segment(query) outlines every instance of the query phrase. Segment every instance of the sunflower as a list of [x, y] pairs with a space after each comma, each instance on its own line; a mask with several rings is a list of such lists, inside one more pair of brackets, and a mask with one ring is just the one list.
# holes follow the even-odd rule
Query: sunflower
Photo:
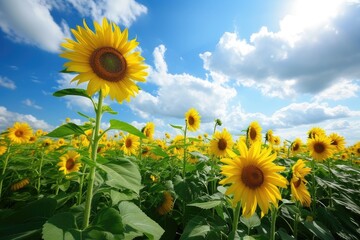
[[184, 136], [182, 135], [179, 135], [175, 136], [173, 140], [171, 145], [173, 146], [172, 149], [174, 154], [177, 155], [183, 155], [184, 153]]
[[63, 171], [65, 175], [66, 175], [72, 172], [78, 172], [81, 166], [80, 159], [80, 154], [75, 151], [68, 151], [68, 152], [60, 157], [60, 162], [58, 163], [59, 169], [59, 171]]
[[302, 140], [300, 138], [296, 138], [292, 143], [291, 146], [291, 150], [293, 154], [299, 153], [301, 150]]
[[253, 143], [256, 142], [261, 142], [261, 137], [262, 139], [261, 133], [262, 129], [258, 122], [254, 121], [255, 122], [251, 122], [248, 128], [247, 132], [247, 136], [251, 145]]
[[173, 209], [173, 205], [174, 203], [173, 198], [170, 192], [166, 191], [164, 192], [163, 193], [163, 200], [161, 204], [157, 209], [157, 211], [160, 215], [164, 215], [168, 213]]
[[234, 153], [232, 151], [233, 142], [231, 134], [224, 128], [222, 132], [215, 132], [215, 133], [211, 141], [210, 142], [210, 152], [215, 155], [219, 157], [232, 156]]
[[198, 112], [193, 108], [192, 108], [187, 111], [189, 112], [186, 112], [185, 116], [187, 127], [188, 130], [194, 132], [198, 130], [200, 126], [200, 116]]
[[325, 136], [326, 134], [325, 130], [319, 127], [314, 127], [308, 131], [308, 138], [314, 138], [316, 136], [320, 137], [321, 136]]
[[142, 131], [145, 135], [147, 138], [152, 139], [153, 139], [153, 137], [155, 130], [155, 126], [153, 122], [148, 122], [142, 130]]
[[0, 156], [4, 154], [7, 150], [7, 146], [3, 145], [0, 145]]
[[28, 142], [33, 133], [32, 130], [32, 128], [26, 123], [21, 123], [18, 122], [14, 123], [13, 127], [9, 128], [8, 133], [8, 135], [7, 135], [10, 140], [15, 143], [24, 143]]
[[245, 217], [249, 217], [254, 214], [254, 213], [258, 204], [263, 214], [267, 213], [271, 202], [276, 208], [278, 204], [278, 200], [281, 200], [281, 195], [278, 187], [286, 188], [287, 180], [277, 172], [285, 171], [285, 167], [276, 165], [272, 162], [276, 159], [276, 154], [271, 152], [270, 148], [261, 149], [261, 142], [256, 142], [248, 149], [245, 143], [241, 142], [239, 145], [240, 149], [240, 155], [232, 159], [228, 158], [220, 159], [225, 164], [221, 168], [221, 173], [226, 177], [220, 181], [220, 184], [231, 184], [228, 188], [226, 192], [227, 195], [233, 194], [233, 201], [234, 205], [241, 201], [242, 209], [242, 213]]
[[265, 136], [265, 140], [271, 144], [274, 144], [273, 138], [274, 138], [273, 132], [271, 129], [267, 131]]
[[110, 23], [104, 18], [101, 26], [98, 22], [94, 21], [95, 33], [88, 27], [84, 19], [84, 27], [79, 26], [75, 29], [71, 30], [76, 40], [68, 39], [60, 45], [65, 49], [59, 56], [69, 59], [70, 61], [65, 63], [66, 70], [79, 73], [71, 80], [79, 83], [88, 82], [87, 89], [87, 94], [92, 95], [101, 90], [104, 96], [110, 95], [111, 100], [115, 98], [120, 104], [125, 98], [128, 102], [131, 96], [134, 96], [140, 90], [134, 81], [145, 82], [145, 77], [149, 74], [144, 70], [148, 67], [143, 64], [144, 59], [138, 51], [134, 51], [138, 44], [137, 39], [128, 40], [128, 31], [126, 28], [122, 33], [118, 26], [114, 23]]
[[137, 154], [137, 152], [139, 148], [140, 142], [139, 143], [139, 138], [131, 134], [129, 134], [123, 139], [124, 143], [123, 146], [121, 148], [122, 152], [123, 150], [126, 155], [133, 155]]
[[25, 178], [21, 180], [12, 184], [10, 188], [12, 191], [16, 191], [23, 188], [29, 184], [30, 182], [28, 178]]
[[359, 158], [360, 156], [360, 142], [357, 142], [353, 147], [353, 151], [354, 155], [358, 156]]
[[306, 167], [304, 161], [300, 159], [296, 162], [292, 168], [291, 190], [291, 192], [293, 199], [300, 201], [301, 204], [307, 207], [309, 207], [311, 202], [311, 198], [309, 193], [306, 187], [307, 181], [304, 177], [311, 172], [311, 168]]
[[331, 145], [335, 146], [335, 147], [337, 151], [341, 151], [345, 149], [345, 138], [335, 133], [333, 133], [329, 135], [329, 137], [331, 141]]
[[331, 145], [331, 139], [327, 137], [324, 135], [320, 136], [316, 135], [315, 136], [314, 138], [309, 138], [307, 144], [311, 156], [316, 160], [324, 160], [332, 156], [335, 149], [335, 146]]

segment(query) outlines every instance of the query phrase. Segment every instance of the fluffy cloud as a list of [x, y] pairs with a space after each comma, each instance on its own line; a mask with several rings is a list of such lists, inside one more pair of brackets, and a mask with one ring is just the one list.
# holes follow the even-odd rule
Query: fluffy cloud
[[58, 52], [60, 48], [60, 43], [64, 38], [69, 36], [69, 29], [65, 22], [63, 21], [60, 26], [56, 23], [50, 13], [51, 6], [40, 0], [14, 0], [10, 1], [0, 1], [0, 27], [7, 36], [10, 39], [16, 42], [21, 42], [35, 46], [36, 46], [46, 51], [53, 52]]
[[37, 129], [42, 129], [46, 131], [49, 131], [53, 129], [53, 126], [52, 126], [44, 121], [45, 120], [40, 120], [33, 116], [34, 115], [26, 114], [22, 114], [9, 111], [4, 107], [0, 105], [0, 129], [4, 130], [9, 127], [13, 125], [16, 122], [27, 122], [32, 128]]
[[6, 77], [4, 77], [0, 76], [0, 86], [3, 87], [13, 90], [16, 89], [16, 86], [14, 82]]
[[[269, 31], [266, 27], [262, 27], [259, 32], [253, 34], [249, 41], [240, 38], [237, 33], [225, 32], [213, 52], [206, 52], [200, 55], [204, 62], [205, 69], [224, 74], [235, 80], [241, 85], [258, 88], [266, 95], [281, 97], [287, 97], [292, 96], [296, 93], [309, 93], [315, 95], [328, 89], [339, 81], [347, 86], [352, 85], [360, 86], [353, 80], [360, 78], [360, 46], [359, 42], [360, 34], [358, 30], [360, 26], [360, 8], [359, 3], [348, 3], [344, 2], [337, 14], [323, 19], [317, 24], [313, 22], [305, 21], [305, 14], [302, 19], [296, 15], [286, 16], [280, 23], [280, 29], [277, 33]], [[332, 90], [325, 93], [328, 98], [330, 93], [339, 98]]]
[[164, 56], [166, 49], [164, 45], [160, 45], [154, 49], [154, 61], [155, 69], [150, 70], [149, 82], [157, 85], [158, 89], [156, 93], [149, 93], [145, 91], [141, 91], [139, 95], [131, 101], [130, 108], [145, 118], [151, 115], [159, 115], [169, 117], [173, 117], [182, 118], [187, 110], [192, 107], [198, 110], [201, 114], [204, 121], [212, 121], [216, 118], [226, 115], [226, 111], [229, 100], [236, 96], [236, 91], [232, 88], [227, 87], [217, 82], [206, 79], [201, 79], [185, 73], [181, 74], [172, 74], [167, 72], [167, 65], [165, 61]]
[[25, 99], [25, 100], [21, 102], [27, 106], [37, 109], [40, 109], [38, 110], [42, 109], [42, 107], [38, 105], [33, 101], [29, 99]]
[[114, 0], [68, 0], [71, 5], [83, 16], [89, 16], [98, 21], [101, 21], [103, 17], [105, 17], [112, 21], [125, 26], [128, 27], [136, 20], [136, 18], [142, 14], [147, 14], [147, 8], [143, 5], [138, 3], [134, 0], [120, 0], [122, 1]]

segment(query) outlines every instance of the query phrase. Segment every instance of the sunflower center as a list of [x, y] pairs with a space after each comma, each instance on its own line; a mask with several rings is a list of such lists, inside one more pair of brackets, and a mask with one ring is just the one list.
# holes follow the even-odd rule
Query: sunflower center
[[132, 140], [130, 139], [126, 139], [126, 144], [125, 142], [126, 148], [130, 148], [132, 145]]
[[218, 149], [221, 150], [225, 150], [227, 146], [227, 141], [226, 140], [221, 138], [220, 140], [219, 138], [218, 145]]
[[320, 153], [324, 152], [325, 148], [323, 144], [321, 143], [316, 143], [314, 146], [314, 148], [315, 152]]
[[188, 118], [188, 122], [190, 126], [194, 125], [195, 121], [194, 117], [193, 116], [189, 116]]
[[297, 188], [300, 186], [301, 182], [301, 178], [300, 178], [295, 182], [293, 182], [294, 187]]
[[251, 165], [244, 167], [242, 171], [241, 178], [242, 182], [248, 187], [252, 189], [255, 189], [263, 184], [264, 180], [264, 176], [262, 171], [258, 167]]
[[66, 169], [69, 170], [73, 169], [73, 168], [75, 165], [75, 160], [71, 158], [69, 158], [66, 162]]
[[15, 136], [18, 137], [22, 137], [23, 135], [24, 134], [22, 130], [16, 130], [15, 132]]
[[331, 143], [331, 145], [333, 145], [337, 146], [338, 144], [339, 143], [335, 140], [334, 139]]
[[293, 147], [293, 151], [297, 151], [299, 148], [299, 144], [294, 144]]
[[95, 50], [90, 57], [90, 65], [95, 74], [99, 77], [107, 81], [113, 82], [117, 82], [123, 79], [125, 75], [127, 67], [127, 63], [125, 58], [120, 52], [115, 49], [111, 47], [102, 47]]
[[255, 129], [254, 128], [250, 128], [249, 134], [251, 139], [251, 140], [255, 140], [257, 135], [257, 133]]

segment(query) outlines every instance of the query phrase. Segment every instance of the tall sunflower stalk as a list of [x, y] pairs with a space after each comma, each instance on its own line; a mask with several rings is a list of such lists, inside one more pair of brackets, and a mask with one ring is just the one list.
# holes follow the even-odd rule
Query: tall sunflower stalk
[[[134, 97], [139, 92], [139, 88], [134, 81], [145, 82], [147, 74], [145, 70], [148, 67], [143, 64], [144, 58], [141, 56], [139, 51], [134, 51], [138, 44], [137, 39], [128, 40], [128, 30], [121, 31], [119, 27], [114, 23], [110, 23], [104, 18], [101, 25], [94, 20], [94, 30], [90, 29], [84, 19], [83, 23], [84, 27], [77, 26], [77, 28], [71, 30], [76, 40], [68, 39], [61, 45], [65, 50], [59, 55], [70, 60], [64, 64], [67, 72], [73, 72], [78, 73], [71, 81], [77, 81], [78, 84], [87, 82], [86, 94], [81, 93], [71, 94], [69, 95], [78, 95], [90, 98], [94, 106], [95, 118], [91, 143], [91, 147], [90, 160], [94, 162], [88, 166], [89, 172], [87, 179], [87, 188], [83, 224], [83, 229], [87, 228], [89, 224], [93, 194], [94, 183], [96, 170], [97, 151], [99, 142], [105, 132], [99, 133], [102, 115], [105, 111], [103, 108], [103, 101], [106, 95], [120, 103], [125, 100], [130, 101], [130, 97]], [[92, 96], [98, 92], [98, 99], [96, 104], [93, 100]]]

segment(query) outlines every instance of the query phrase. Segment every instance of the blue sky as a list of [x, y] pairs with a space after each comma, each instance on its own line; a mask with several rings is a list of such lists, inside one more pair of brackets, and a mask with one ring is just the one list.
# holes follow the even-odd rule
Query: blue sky
[[221, 119], [224, 125], [235, 137], [253, 121], [258, 120], [264, 131], [271, 129], [283, 139], [294, 140], [295, 136], [306, 140], [306, 131], [315, 126], [324, 128], [328, 134], [335, 132], [346, 137], [348, 146], [360, 140], [360, 5], [359, 1], [294, 0], [252, 1], [179, 0], [175, 1], [93, 0], [3, 0], [0, 4], [0, 130], [4, 130], [16, 121], [25, 121], [35, 128], [50, 130], [64, 122], [67, 117], [79, 125], [85, 121], [77, 112], [93, 115], [89, 101], [78, 97], [58, 98], [52, 96], [53, 91], [77, 85], [70, 83], [72, 75], [60, 73], [66, 60], [59, 57], [61, 43], [65, 37], [71, 37], [70, 29], [82, 24], [84, 18], [91, 27], [94, 20], [98, 21], [105, 17], [116, 23], [122, 28], [129, 27], [130, 38], [138, 38], [140, 48], [149, 68], [149, 76], [146, 83], [140, 85], [142, 90], [137, 97], [120, 105], [107, 99], [105, 100], [119, 115], [104, 115], [102, 127], [106, 127], [109, 119], [114, 118], [131, 123], [140, 129], [149, 121], [155, 122], [157, 136], [161, 138], [166, 131], [174, 135], [178, 133], [168, 124], [184, 124], [184, 114], [191, 106], [198, 110], [202, 118], [201, 128], [198, 133], [212, 133], [215, 118]]

